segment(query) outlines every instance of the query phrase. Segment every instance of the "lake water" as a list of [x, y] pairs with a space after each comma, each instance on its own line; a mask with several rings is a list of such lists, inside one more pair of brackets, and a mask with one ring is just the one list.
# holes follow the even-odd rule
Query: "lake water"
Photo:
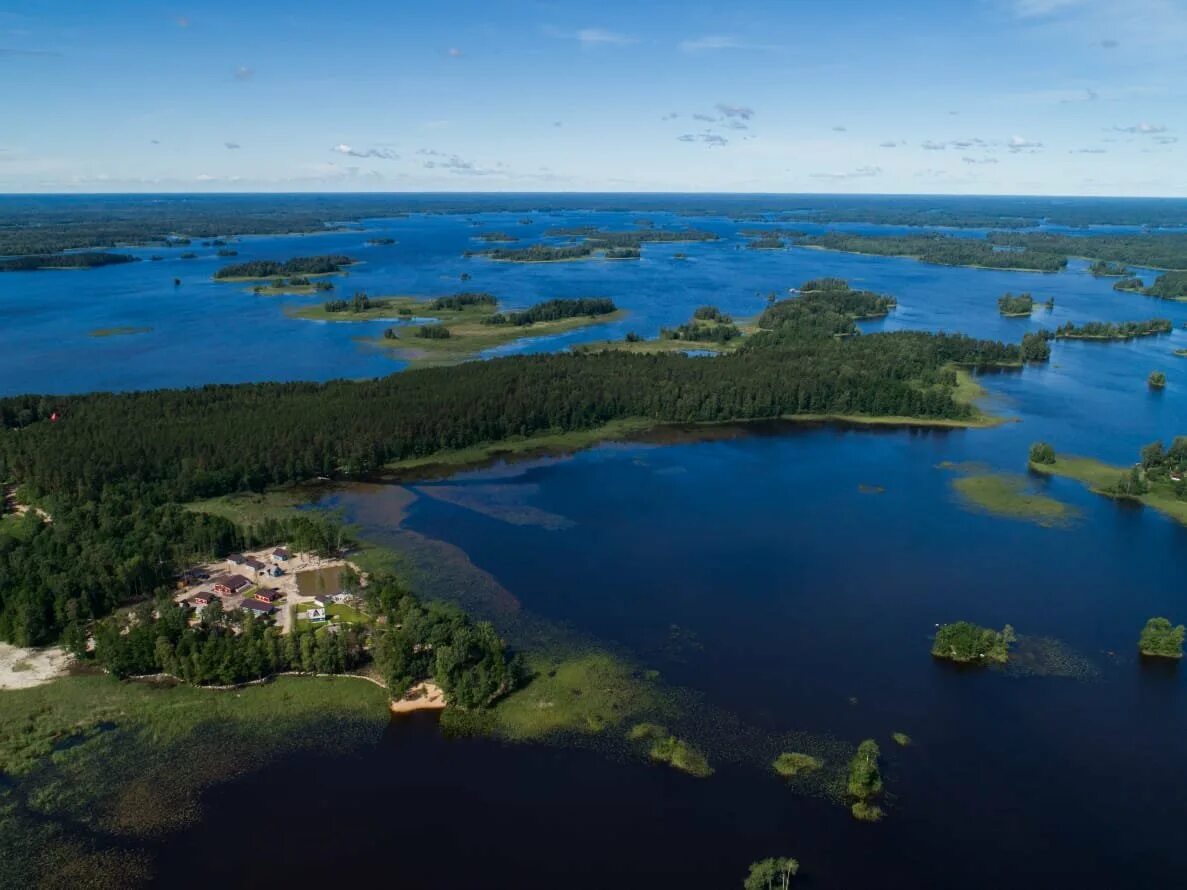
[[[338, 282], [340, 292], [435, 294], [463, 287], [488, 290], [517, 306], [556, 296], [608, 295], [632, 313], [623, 323], [510, 346], [502, 351], [547, 349], [679, 323], [705, 302], [741, 317], [761, 311], [767, 293], [827, 275], [898, 297], [899, 309], [864, 330], [920, 328], [1017, 341], [1025, 331], [1072, 321], [1172, 318], [1174, 334], [1125, 343], [1054, 343], [1051, 365], [983, 376], [991, 408], [1018, 421], [979, 431], [860, 430], [768, 424], [702, 442], [608, 444], [568, 457], [472, 471], [414, 487], [366, 486], [326, 498], [372, 537], [404, 550], [427, 541], [467, 559], [470, 576], [517, 600], [523, 613], [629, 656], [760, 734], [795, 730], [881, 743], [889, 799], [883, 824], [860, 824], [834, 802], [795, 795], [725, 738], [707, 781], [600, 751], [441, 738], [430, 716], [398, 721], [370, 747], [294, 757], [207, 794], [205, 826], [162, 845], [160, 879], [175, 886], [369, 879], [382, 875], [408, 886], [587, 887], [737, 887], [751, 860], [788, 853], [801, 859], [805, 887], [1165, 887], [1187, 868], [1187, 763], [1180, 752], [1187, 727], [1183, 671], [1139, 663], [1136, 634], [1150, 615], [1187, 619], [1180, 569], [1187, 530], [1149, 510], [1120, 507], [1065, 479], [1032, 482], [1078, 511], [1066, 527], [1048, 528], [975, 512], [955, 496], [953, 464], [1024, 473], [1027, 446], [1042, 438], [1062, 451], [1130, 463], [1143, 443], [1187, 431], [1187, 362], [1171, 354], [1187, 344], [1187, 306], [1121, 293], [1087, 274], [1081, 260], [1057, 275], [972, 270], [809, 250], [749, 251], [738, 232], [754, 223], [623, 212], [534, 214], [428, 215], [365, 223], [365, 231], [240, 241], [238, 261], [334, 251], [367, 260]], [[219, 381], [372, 376], [400, 365], [352, 339], [384, 324], [315, 324], [285, 317], [283, 308], [314, 299], [257, 297], [208, 278], [225, 260], [203, 257], [162, 261], [90, 271], [0, 274], [0, 308], [10, 343], [0, 358], [0, 389], [7, 393], [194, 384]], [[462, 259], [477, 232], [498, 229], [526, 238], [556, 224], [630, 228], [640, 219], [717, 230], [722, 243], [644, 246], [642, 261], [517, 265]], [[959, 618], [1059, 641], [1064, 676], [952, 669], [927, 655], [935, 624]], [[284, 855], [250, 844], [211, 847], [207, 835], [247, 813], [255, 826], [280, 826]], [[1000, 318], [995, 301], [1006, 290], [1056, 298], [1055, 311], [1020, 320]], [[95, 340], [87, 331], [117, 325], [151, 325], [151, 334]], [[1144, 379], [1154, 368], [1167, 371], [1169, 387], [1151, 394]], [[398, 239], [391, 247], [362, 246], [380, 234]], [[913, 745], [900, 750], [888, 735], [908, 732]]]

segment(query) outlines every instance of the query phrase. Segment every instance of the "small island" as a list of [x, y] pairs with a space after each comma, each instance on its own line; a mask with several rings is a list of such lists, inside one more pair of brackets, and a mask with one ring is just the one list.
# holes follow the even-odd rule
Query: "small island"
[[626, 315], [610, 299], [599, 297], [548, 300], [520, 310], [499, 310], [496, 296], [483, 292], [464, 292], [433, 298], [406, 296], [374, 297], [360, 291], [349, 299], [331, 300], [319, 305], [290, 308], [287, 312], [293, 317], [309, 320], [340, 322], [391, 320], [400, 321], [366, 342], [395, 351], [398, 357], [417, 365], [451, 364], [471, 358], [485, 350], [521, 339], [565, 332], [588, 325], [617, 320]]
[[777, 774], [785, 778], [791, 778], [818, 771], [823, 765], [823, 761], [819, 758], [806, 754], [795, 752], [783, 752], [773, 762], [772, 767]]
[[637, 259], [641, 257], [641, 246], [646, 243], [675, 243], [718, 240], [718, 236], [710, 232], [698, 230], [681, 230], [669, 231], [646, 228], [640, 230], [623, 232], [603, 231], [591, 226], [550, 229], [544, 234], [555, 237], [567, 237], [575, 241], [581, 239], [580, 243], [564, 245], [550, 245], [538, 244], [520, 248], [496, 248], [475, 254], [468, 251], [465, 256], [483, 256], [494, 261], [530, 263], [561, 262], [586, 260], [600, 257], [604, 259]]
[[1147, 384], [1150, 389], [1159, 390], [1164, 389], [1168, 383], [1165, 372], [1155, 370], [1150, 372], [1147, 379]]
[[219, 269], [214, 273], [214, 279], [221, 281], [242, 281], [286, 279], [295, 276], [307, 276], [335, 274], [356, 261], [350, 257], [342, 255], [322, 255], [318, 256], [297, 257], [286, 261], [258, 260], [226, 266]]
[[1008, 292], [998, 299], [997, 303], [1000, 314], [1006, 317], [1029, 317], [1033, 311], [1035, 305], [1035, 301], [1030, 293], [1024, 293], [1017, 295]]
[[139, 261], [137, 257], [127, 254], [104, 252], [78, 252], [63, 254], [18, 256], [0, 260], [0, 272], [57, 270], [58, 269], [88, 269]]
[[1143, 293], [1145, 289], [1145, 285], [1142, 279], [1135, 277], [1126, 277], [1114, 283], [1113, 288], [1114, 291]]
[[882, 793], [884, 787], [879, 767], [880, 750], [874, 739], [867, 739], [861, 742], [849, 765], [849, 774], [846, 789], [848, 795], [855, 800], [851, 807], [851, 811], [854, 817], [862, 821], [880, 821], [884, 815], [882, 809], [872, 802]]
[[706, 305], [698, 308], [694, 311], [692, 320], [675, 328], [661, 328], [660, 337], [666, 340], [715, 344], [725, 344], [742, 336], [742, 331], [734, 322], [732, 317], [720, 311], [716, 306]]
[[1178, 660], [1183, 657], [1183, 646], [1186, 630], [1183, 625], [1172, 626], [1170, 621], [1163, 617], [1152, 617], [1146, 623], [1140, 635], [1138, 644], [1141, 655], [1146, 657]]
[[703, 754], [689, 743], [670, 734], [665, 727], [651, 723], [641, 723], [632, 727], [627, 736], [631, 742], [649, 742], [648, 757], [657, 762], [662, 763], [701, 779], [712, 775], [714, 771]]
[[1008, 623], [1000, 632], [964, 621], [941, 625], [937, 630], [930, 653], [935, 657], [961, 663], [1007, 663], [1010, 645], [1016, 641], [1016, 634]]
[[1113, 341], [1125, 341], [1137, 338], [1170, 333], [1173, 329], [1173, 323], [1168, 319], [1156, 319], [1140, 321], [1119, 322], [1089, 322], [1078, 326], [1070, 322], [1056, 328], [1055, 339], [1067, 339]]
[[366, 240], [365, 244], [369, 246], [386, 246], [396, 244], [396, 239], [389, 237], [374, 237]]
[[492, 231], [482, 233], [476, 236], [476, 239], [488, 243], [511, 243], [519, 241], [518, 237], [502, 231]]
[[747, 249], [754, 250], [777, 250], [787, 248], [787, 242], [776, 235], [772, 234], [767, 234], [750, 241], [747, 245]]
[[1129, 276], [1133, 273], [1123, 264], [1118, 262], [1103, 260], [1095, 260], [1089, 267], [1089, 272], [1095, 277], [1113, 277], [1124, 278]]

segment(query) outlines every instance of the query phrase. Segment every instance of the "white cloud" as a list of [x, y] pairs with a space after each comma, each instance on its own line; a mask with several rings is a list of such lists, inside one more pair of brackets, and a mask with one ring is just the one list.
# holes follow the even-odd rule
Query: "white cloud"
[[584, 47], [589, 47], [601, 45], [618, 46], [624, 46], [639, 42], [637, 37], [599, 27], [588, 27], [579, 29], [575, 31], [566, 31], [550, 26], [544, 28], [544, 33], [553, 38], [574, 40], [578, 42]]
[[1021, 136], [1016, 135], [1011, 137], [1007, 145], [1008, 150], [1013, 153], [1024, 152], [1032, 153], [1040, 150], [1044, 147], [1042, 142], [1034, 141]]
[[459, 58], [463, 56], [462, 50], [456, 47], [452, 47], [447, 51], [447, 55], [453, 58]]
[[684, 134], [678, 137], [678, 141], [687, 142], [698, 142], [706, 145], [710, 147], [723, 147], [727, 145], [729, 140], [723, 136], [708, 131], [697, 134]]
[[751, 43], [732, 35], [705, 35], [700, 37], [681, 41], [678, 45], [679, 50], [686, 53], [725, 50], [773, 50], [779, 48], [772, 45]]
[[245, 66], [239, 66], [234, 73], [235, 80], [242, 82], [250, 80], [254, 77], [255, 71], [251, 67]]
[[851, 171], [843, 172], [836, 172], [814, 173], [810, 177], [815, 179], [836, 181], [854, 179], [876, 177], [882, 175], [883, 169], [877, 166], [863, 166]]
[[357, 149], [345, 143], [341, 143], [332, 147], [331, 151], [352, 157], [361, 158], [375, 158], [389, 160], [398, 159], [399, 155], [394, 152], [387, 149], [372, 148], [364, 150]]
[[1112, 129], [1117, 132], [1144, 135], [1164, 134], [1168, 129], [1162, 125], [1156, 125], [1144, 122], [1136, 125], [1128, 126], [1114, 126]]
[[1014, 13], [1023, 18], [1033, 18], [1048, 17], [1073, 8], [1084, 5], [1085, 0], [1011, 0]]

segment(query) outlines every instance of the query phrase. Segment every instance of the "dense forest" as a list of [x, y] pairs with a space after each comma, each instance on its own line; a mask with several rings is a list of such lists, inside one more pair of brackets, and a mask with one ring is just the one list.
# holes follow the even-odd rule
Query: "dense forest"
[[1130, 270], [1123, 264], [1105, 260], [1096, 260], [1089, 266], [1089, 272], [1096, 277], [1126, 277], [1131, 274]]
[[84, 252], [78, 253], [51, 255], [27, 255], [0, 260], [0, 272], [27, 271], [62, 269], [83, 269], [135, 262], [139, 259], [129, 254], [103, 252]]
[[297, 257], [286, 261], [259, 260], [225, 266], [216, 271], [214, 275], [215, 279], [256, 279], [324, 274], [334, 273], [355, 262], [351, 257], [340, 255], [324, 255], [320, 256]]
[[1079, 325], [1068, 322], [1056, 328], [1055, 335], [1056, 339], [1081, 339], [1126, 340], [1142, 337], [1168, 333], [1173, 330], [1173, 323], [1168, 319], [1150, 319], [1142, 321], [1114, 322], [1089, 322]]
[[610, 298], [587, 298], [555, 299], [536, 304], [525, 310], [515, 311], [499, 312], [483, 320], [483, 324], [525, 326], [537, 323], [585, 316], [592, 317], [614, 313], [618, 308]]
[[1187, 299], [1187, 272], [1177, 271], [1165, 273], [1159, 276], [1151, 286], [1143, 292], [1148, 295], [1164, 299]]
[[[529, 355], [400, 373], [374, 380], [203, 386], [195, 389], [0, 398], [0, 477], [21, 483], [21, 495], [48, 510], [54, 522], [26, 519], [27, 534], [0, 534], [0, 639], [45, 643], [73, 620], [101, 616], [118, 604], [167, 585], [180, 565], [239, 546], [242, 532], [222, 520], [191, 513], [177, 506], [190, 500], [321, 477], [362, 478], [392, 461], [545, 432], [591, 429], [617, 419], [637, 417], [661, 423], [714, 422], [796, 415], [869, 415], [971, 420], [975, 409], [954, 399], [955, 365], [983, 366], [1021, 363], [1025, 347], [949, 334], [905, 331], [860, 335], [853, 320], [891, 299], [835, 287], [815, 290], [768, 307], [759, 330], [732, 355], [711, 358], [617, 352]], [[317, 536], [313, 520], [302, 516], [303, 527], [283, 530], [288, 541]]]
[[1115, 263], [1167, 269], [1187, 269], [1187, 233], [1155, 233], [1072, 235], [1050, 233], [1022, 232], [1000, 233], [988, 235], [989, 243], [1018, 250], [1067, 256], [1081, 256]]
[[904, 235], [864, 235], [835, 232], [803, 238], [800, 244], [841, 251], [888, 256], [908, 256], [933, 264], [1054, 272], [1062, 270], [1067, 264], [1067, 257], [1053, 252], [1024, 247], [999, 250], [987, 240], [934, 234]]
[[359, 291], [354, 294], [350, 300], [342, 299], [327, 301], [322, 306], [327, 313], [338, 313], [342, 312], [361, 313], [382, 305], [386, 305], [385, 301], [373, 301], [365, 292]]

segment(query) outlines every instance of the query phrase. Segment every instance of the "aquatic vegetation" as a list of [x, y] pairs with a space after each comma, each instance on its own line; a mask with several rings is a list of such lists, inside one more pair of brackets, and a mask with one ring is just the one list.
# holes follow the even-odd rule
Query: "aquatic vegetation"
[[979, 662], [1005, 663], [1009, 657], [1010, 645], [1017, 639], [1013, 628], [1008, 624], [999, 632], [964, 621], [941, 625], [936, 632], [931, 649], [932, 656], [962, 663]]
[[912, 745], [912, 740], [906, 733], [898, 732], [894, 732], [890, 734], [895, 743], [902, 747], [906, 747]]
[[1043, 677], [1062, 678], [1087, 681], [1097, 678], [1101, 671], [1092, 661], [1063, 642], [1054, 638], [1019, 634], [1016, 643], [1011, 646], [1006, 672], [1013, 677]]
[[881, 821], [884, 817], [884, 812], [879, 806], [863, 801], [857, 801], [851, 805], [851, 812], [854, 817], [860, 821], [873, 822]]
[[1148, 620], [1139, 637], [1138, 647], [1142, 655], [1151, 657], [1175, 659], [1182, 659], [1185, 630], [1184, 625], [1172, 626], [1168, 619], [1161, 617], [1153, 617]]
[[631, 728], [627, 736], [630, 741], [647, 741], [651, 742], [647, 755], [653, 760], [670, 765], [674, 768], [700, 778], [710, 777], [714, 771], [703, 753], [684, 740], [671, 735], [664, 726], [653, 723], [640, 723]]
[[[0, 692], [0, 770], [7, 778], [0, 786], [0, 886], [127, 886], [147, 877], [151, 863], [150, 839], [187, 827], [200, 817], [200, 795], [210, 787], [262, 767], [287, 752], [313, 749], [339, 752], [378, 740], [387, 722], [386, 694], [372, 683], [354, 679], [281, 678], [273, 683], [227, 692], [123, 682], [102, 675], [78, 675], [30, 689]], [[88, 866], [109, 869], [100, 876], [82, 874]]]
[[806, 754], [795, 752], [784, 752], [777, 757], [772, 765], [776, 773], [786, 778], [790, 778], [818, 770], [823, 766], [823, 761], [819, 758]]
[[989, 473], [980, 475], [969, 475], [952, 480], [952, 485], [964, 503], [996, 516], [1035, 523], [1044, 527], [1064, 527], [1079, 514], [1073, 507], [1051, 497], [1030, 491], [1031, 482], [1024, 475]]
[[151, 332], [154, 328], [145, 326], [114, 326], [116, 327], [102, 328], [95, 329], [90, 332], [90, 336], [98, 338], [133, 335], [147, 333]]
[[630, 665], [605, 652], [577, 653], [560, 661], [538, 656], [528, 656], [532, 678], [525, 687], [511, 694], [494, 708], [497, 733], [513, 740], [539, 739], [557, 733], [599, 733], [646, 713], [654, 713], [664, 710], [660, 692], [654, 685], [638, 677]]

